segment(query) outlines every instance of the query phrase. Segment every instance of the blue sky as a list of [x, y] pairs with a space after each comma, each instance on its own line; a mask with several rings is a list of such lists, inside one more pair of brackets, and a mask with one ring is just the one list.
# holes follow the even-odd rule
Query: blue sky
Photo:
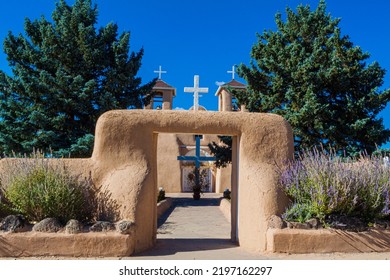
[[[191, 93], [184, 93], [184, 87], [193, 86], [193, 75], [200, 75], [200, 87], [209, 87], [209, 93], [203, 95], [198, 102], [209, 110], [217, 110], [217, 100], [215, 93], [218, 87], [215, 82], [227, 82], [231, 80], [231, 74], [226, 73], [233, 65], [242, 63], [248, 64], [250, 60], [250, 51], [253, 44], [257, 42], [256, 32], [261, 33], [265, 30], [276, 30], [274, 18], [276, 12], [284, 13], [287, 6], [294, 9], [300, 4], [309, 4], [313, 10], [317, 7], [319, 0], [199, 0], [195, 1], [177, 0], [96, 0], [99, 12], [99, 27], [113, 21], [118, 24], [120, 31], [131, 31], [131, 51], [138, 51], [142, 46], [145, 51], [139, 75], [145, 83], [158, 75], [153, 72], [160, 66], [169, 73], [162, 75], [163, 80], [177, 89], [177, 95], [174, 101], [174, 107], [187, 109], [192, 105], [193, 99]], [[327, 10], [333, 17], [342, 18], [340, 25], [343, 35], [348, 35], [353, 43], [371, 54], [369, 62], [376, 61], [388, 71], [385, 77], [383, 88], [390, 88], [390, 33], [389, 29], [390, 1], [386, 0], [327, 0]], [[10, 30], [16, 34], [23, 32], [24, 18], [36, 19], [43, 15], [49, 19], [57, 1], [53, 0], [21, 0], [17, 1], [0, 1], [0, 40], [2, 43]], [[390, 103], [380, 116], [384, 118], [385, 126], [390, 129]], [[5, 54], [0, 50], [0, 69], [10, 72]], [[71, 5], [73, 0], [66, 1]]]

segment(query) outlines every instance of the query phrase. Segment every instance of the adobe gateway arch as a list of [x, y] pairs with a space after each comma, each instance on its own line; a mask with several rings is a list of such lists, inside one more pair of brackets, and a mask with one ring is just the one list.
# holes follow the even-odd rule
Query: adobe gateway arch
[[287, 201], [285, 196], [277, 184], [278, 176], [275, 169], [293, 157], [293, 137], [291, 127], [282, 117], [273, 114], [196, 111], [186, 111], [120, 110], [107, 112], [99, 118], [96, 129], [94, 152], [89, 164], [94, 182], [107, 187], [119, 206], [121, 219], [135, 221], [135, 253], [153, 247], [156, 239], [156, 230], [157, 165], [156, 154], [158, 133], [183, 133], [229, 135], [233, 136], [232, 214], [233, 236], [244, 249], [261, 252], [266, 251], [266, 235], [268, 219], [272, 214], [280, 214], [284, 211]]

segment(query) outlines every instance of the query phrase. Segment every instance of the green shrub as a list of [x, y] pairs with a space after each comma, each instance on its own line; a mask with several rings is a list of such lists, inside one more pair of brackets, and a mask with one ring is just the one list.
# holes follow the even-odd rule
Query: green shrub
[[7, 200], [2, 189], [0, 187], [0, 220], [5, 217], [12, 214], [18, 214], [12, 208], [12, 207], [11, 203]]
[[303, 223], [304, 222], [314, 217], [317, 217], [317, 214], [315, 210], [311, 204], [305, 203], [294, 203], [293, 205], [286, 210], [282, 217], [285, 221], [294, 221]]
[[78, 178], [71, 175], [65, 165], [63, 165], [59, 160], [57, 165], [49, 165], [47, 160], [43, 158], [38, 154], [34, 154], [32, 159], [23, 158], [13, 162], [11, 159], [6, 174], [2, 174], [2, 178], [1, 182], [4, 195], [9, 202], [13, 211], [22, 214], [30, 221], [39, 221], [48, 217], [57, 218], [60, 222], [65, 223], [70, 219], [76, 219], [83, 221], [91, 219], [92, 210], [91, 208], [88, 187], [85, 182], [79, 182]]

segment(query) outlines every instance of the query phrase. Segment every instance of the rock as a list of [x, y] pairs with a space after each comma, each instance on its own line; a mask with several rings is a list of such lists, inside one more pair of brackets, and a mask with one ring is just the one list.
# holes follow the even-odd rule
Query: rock
[[281, 229], [286, 227], [286, 223], [282, 220], [282, 218], [276, 215], [272, 215], [269, 220], [268, 223], [268, 227], [271, 228], [277, 229]]
[[13, 232], [23, 232], [26, 227], [27, 223], [23, 215], [17, 214], [19, 215], [10, 215], [4, 218], [0, 223], [0, 231]]
[[292, 222], [287, 222], [287, 226], [290, 228], [299, 229], [310, 229], [311, 227], [308, 223]]
[[122, 221], [117, 224], [117, 231], [122, 234], [132, 234], [134, 232], [135, 228], [135, 223], [130, 221]]
[[33, 231], [44, 232], [55, 232], [59, 231], [62, 227], [62, 226], [57, 219], [53, 218], [46, 218], [33, 226]]
[[309, 224], [312, 229], [317, 229], [321, 227], [322, 227], [320, 222], [318, 218], [314, 218], [307, 220], [306, 223]]
[[389, 221], [383, 220], [375, 220], [373, 226], [371, 226], [375, 229], [380, 230], [384, 230], [389, 229]]
[[115, 225], [112, 223], [105, 221], [98, 221], [90, 227], [90, 231], [96, 232], [100, 232], [105, 231], [115, 230]]
[[379, 222], [375, 222], [373, 225], [373, 228], [380, 230], [382, 230], [386, 229], [387, 226], [385, 226], [387, 225]]
[[337, 229], [345, 230], [348, 229], [347, 224], [346, 224], [339, 222], [336, 221], [331, 224], [330, 225], [332, 228]]
[[75, 234], [79, 233], [83, 231], [83, 227], [82, 222], [81, 224], [78, 220], [72, 219], [68, 221], [65, 227], [65, 233], [70, 234]]

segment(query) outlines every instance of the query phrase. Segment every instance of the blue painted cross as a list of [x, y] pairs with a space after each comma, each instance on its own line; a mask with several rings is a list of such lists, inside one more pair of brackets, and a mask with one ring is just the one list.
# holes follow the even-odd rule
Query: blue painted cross
[[200, 139], [203, 137], [200, 135], [195, 135], [196, 145], [196, 151], [195, 156], [178, 156], [177, 159], [180, 160], [195, 161], [195, 185], [199, 185], [199, 171], [200, 165], [202, 161], [215, 161], [216, 159], [215, 157], [211, 157], [203, 156], [200, 155]]

